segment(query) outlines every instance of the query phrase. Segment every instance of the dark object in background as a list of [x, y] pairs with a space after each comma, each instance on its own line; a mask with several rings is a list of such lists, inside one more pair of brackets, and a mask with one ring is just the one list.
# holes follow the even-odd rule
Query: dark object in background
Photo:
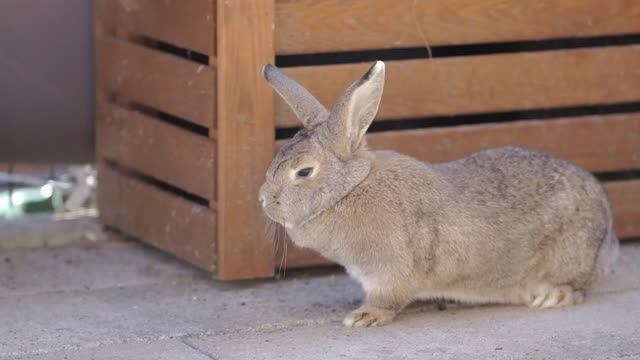
[[92, 162], [94, 151], [94, 98], [93, 1], [81, 0], [3, 0], [0, 4], [0, 161], [79, 163]]

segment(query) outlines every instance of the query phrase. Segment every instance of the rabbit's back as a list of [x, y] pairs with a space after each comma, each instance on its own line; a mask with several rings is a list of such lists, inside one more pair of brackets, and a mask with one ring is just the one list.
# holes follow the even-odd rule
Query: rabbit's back
[[[476, 285], [489, 284], [511, 287], [514, 283], [537, 280], [560, 284], [570, 284], [576, 288], [584, 288], [592, 281], [601, 245], [611, 231], [611, 218], [608, 201], [604, 190], [592, 175], [568, 162], [539, 151], [517, 147], [508, 147], [483, 151], [457, 161], [432, 166], [433, 170], [442, 177], [447, 185], [445, 208], [440, 214], [442, 240], [439, 258], [447, 259], [440, 268], [444, 278], [454, 282], [458, 279], [474, 279]], [[483, 274], [478, 282], [474, 274]], [[461, 275], [456, 269], [465, 269]], [[445, 274], [456, 274], [450, 277]]]
[[591, 174], [568, 162], [540, 151], [519, 147], [505, 147], [482, 151], [459, 160], [447, 163], [432, 165], [432, 169], [442, 177], [451, 188], [449, 194], [457, 199], [454, 203], [473, 210], [472, 212], [491, 213], [496, 225], [503, 221], [511, 221], [526, 215], [531, 220], [557, 212], [564, 217], [575, 219], [590, 216], [604, 220], [609, 218], [608, 200], [602, 187]]

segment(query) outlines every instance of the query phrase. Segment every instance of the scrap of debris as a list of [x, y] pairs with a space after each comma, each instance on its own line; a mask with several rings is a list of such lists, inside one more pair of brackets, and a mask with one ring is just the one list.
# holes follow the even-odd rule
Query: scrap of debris
[[0, 171], [0, 226], [3, 230], [0, 234], [0, 248], [28, 248], [54, 246], [82, 240], [93, 242], [103, 238], [103, 231], [97, 220], [96, 193], [97, 180], [95, 166], [81, 166], [51, 167], [47, 170], [29, 173], [12, 171], [12, 166], [6, 171]]

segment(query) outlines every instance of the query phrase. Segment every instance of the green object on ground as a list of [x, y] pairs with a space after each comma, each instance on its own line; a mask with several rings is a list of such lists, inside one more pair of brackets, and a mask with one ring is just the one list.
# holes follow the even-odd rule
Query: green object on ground
[[11, 190], [0, 191], [0, 217], [12, 217], [24, 214], [34, 213], [53, 212], [63, 204], [63, 194], [50, 184], [46, 184], [38, 187], [22, 187]]

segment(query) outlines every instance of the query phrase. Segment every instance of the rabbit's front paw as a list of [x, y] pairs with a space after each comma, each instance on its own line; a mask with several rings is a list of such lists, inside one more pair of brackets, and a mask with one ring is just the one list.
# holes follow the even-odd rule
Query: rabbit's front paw
[[348, 327], [363, 327], [382, 326], [391, 323], [396, 314], [394, 311], [375, 307], [368, 305], [364, 305], [349, 314], [344, 320], [343, 324]]

